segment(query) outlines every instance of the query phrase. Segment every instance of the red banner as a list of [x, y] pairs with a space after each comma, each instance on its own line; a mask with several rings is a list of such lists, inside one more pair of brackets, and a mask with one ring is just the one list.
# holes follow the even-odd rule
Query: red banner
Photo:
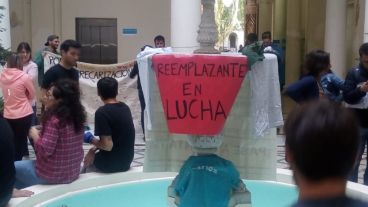
[[160, 91], [162, 103], [167, 121], [169, 133], [204, 135], [215, 135], [221, 132], [240, 88], [243, 80], [248, 70], [247, 60], [245, 56], [198, 55], [187, 55], [162, 54], [158, 55], [154, 55], [152, 60]]

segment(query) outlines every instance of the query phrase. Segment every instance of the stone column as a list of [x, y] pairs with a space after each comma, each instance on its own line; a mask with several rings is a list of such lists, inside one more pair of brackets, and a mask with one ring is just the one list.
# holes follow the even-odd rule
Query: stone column
[[364, 23], [364, 36], [363, 41], [364, 43], [368, 42], [368, 2], [366, 1], [364, 1], [365, 4], [364, 9], [365, 7], [364, 12], [365, 12], [364, 17], [365, 18]]
[[258, 33], [258, 7], [257, 0], [246, 0], [246, 4], [245, 11], [246, 9], [245, 16], [245, 36], [249, 34], [250, 33]]
[[333, 71], [340, 77], [345, 77], [346, 71], [346, 13], [347, 15], [346, 8], [346, 0], [326, 0], [326, 13], [325, 36], [325, 51], [329, 52], [330, 54], [331, 63]]
[[197, 41], [198, 28], [200, 23], [201, 13], [201, 5], [200, 0], [171, 0], [171, 45], [172, 49], [176, 52], [186, 52], [191, 53], [195, 50], [199, 48], [199, 44]]
[[10, 31], [11, 27], [10, 26], [9, 7], [9, 0], [0, 0], [0, 5], [3, 9], [0, 10], [0, 13], [2, 17], [0, 21], [0, 43], [2, 47], [6, 49], [10, 49], [11, 47], [11, 38]]
[[302, 62], [302, 55], [303, 57], [302, 50], [302, 23], [301, 14], [302, 0], [292, 0], [287, 2], [287, 12], [286, 35], [286, 53], [285, 51], [286, 57], [286, 84], [289, 84], [297, 80], [300, 74], [300, 66]]
[[215, 15], [214, 8], [215, 0], [201, 0], [202, 5], [203, 7], [203, 11], [201, 17], [201, 22], [199, 26], [199, 28], [197, 40], [200, 44], [200, 49], [194, 51], [196, 52], [193, 53], [212, 54], [219, 54], [220, 52], [214, 48], [215, 45], [218, 39], [218, 33], [217, 26], [215, 20]]

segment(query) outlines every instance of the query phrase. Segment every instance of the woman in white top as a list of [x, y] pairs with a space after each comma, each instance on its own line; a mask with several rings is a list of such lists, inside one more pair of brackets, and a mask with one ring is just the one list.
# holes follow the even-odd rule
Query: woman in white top
[[[34, 86], [36, 89], [36, 83], [38, 76], [38, 68], [37, 64], [32, 61], [31, 49], [30, 45], [26, 42], [22, 42], [18, 45], [17, 49], [17, 53], [22, 57], [23, 67], [23, 71], [27, 74], [31, 76], [33, 81]], [[33, 109], [32, 126], [36, 125], [37, 123], [37, 118], [36, 113], [37, 109], [36, 104], [36, 98], [34, 98], [31, 102], [32, 107]], [[30, 155], [29, 154], [27, 145], [25, 145], [23, 149], [25, 157], [26, 156]]]

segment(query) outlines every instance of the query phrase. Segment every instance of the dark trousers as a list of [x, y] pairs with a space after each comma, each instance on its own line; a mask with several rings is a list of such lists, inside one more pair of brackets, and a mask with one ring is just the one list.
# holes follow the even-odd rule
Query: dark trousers
[[27, 137], [31, 126], [32, 118], [33, 114], [32, 114], [25, 117], [17, 119], [6, 119], [11, 127], [13, 131], [14, 136], [15, 156], [15, 161], [23, 160], [22, 159], [24, 152], [23, 148], [27, 141]]
[[144, 119], [144, 115], [145, 105], [146, 107], [144, 97], [142, 90], [138, 90], [139, 99], [141, 108], [141, 124], [143, 132], [143, 134], [145, 134]]
[[[360, 132], [361, 138], [358, 151], [358, 157], [356, 163], [352, 172], [350, 175], [349, 180], [353, 182], [358, 182], [358, 175], [359, 171], [360, 163], [362, 159], [362, 156], [366, 147], [368, 144], [368, 128], [361, 128]], [[366, 168], [364, 170], [364, 175], [363, 179], [364, 185], [368, 185], [368, 155], [367, 157], [366, 164], [367, 164]]]

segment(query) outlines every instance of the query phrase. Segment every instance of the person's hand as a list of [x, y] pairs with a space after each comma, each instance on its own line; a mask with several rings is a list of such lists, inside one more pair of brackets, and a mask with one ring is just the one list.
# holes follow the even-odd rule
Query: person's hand
[[12, 198], [25, 197], [29, 197], [33, 195], [34, 193], [34, 192], [27, 190], [19, 190], [14, 188], [13, 190], [12, 197]]
[[365, 82], [359, 86], [359, 89], [363, 92], [368, 92], [368, 82]]
[[31, 127], [29, 131], [29, 132], [28, 136], [35, 142], [40, 138], [39, 131], [36, 127]]
[[97, 148], [94, 147], [90, 149], [86, 155], [83, 162], [84, 166], [82, 167], [86, 168], [92, 165], [94, 161], [95, 157], [95, 153], [97, 149]]

